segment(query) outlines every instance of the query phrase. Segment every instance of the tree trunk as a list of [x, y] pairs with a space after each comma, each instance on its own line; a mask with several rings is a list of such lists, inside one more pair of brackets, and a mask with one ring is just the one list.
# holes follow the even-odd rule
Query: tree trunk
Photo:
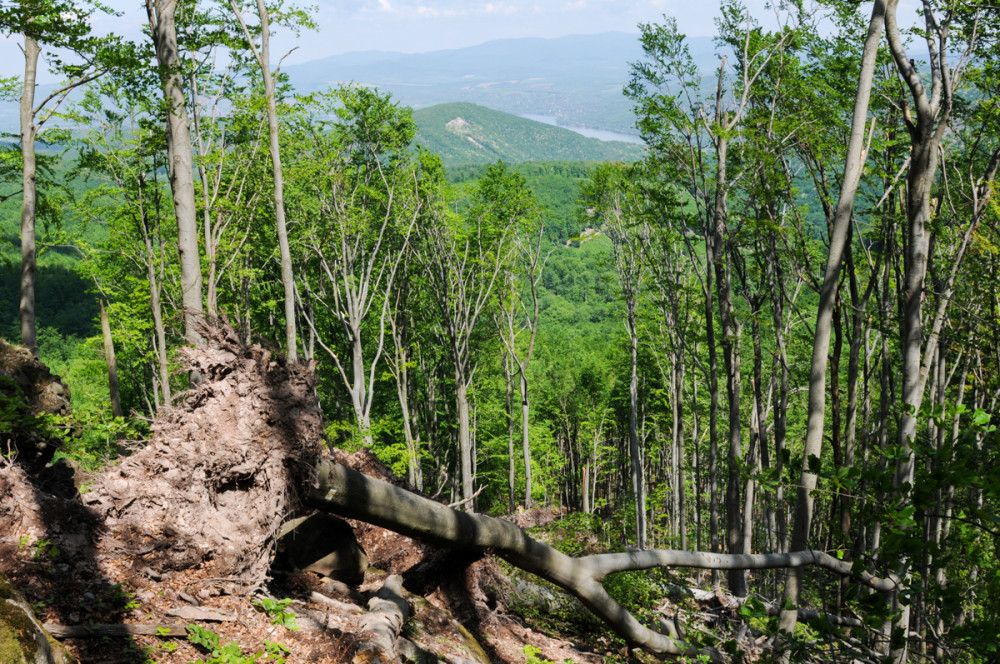
[[[849, 229], [855, 196], [859, 184], [864, 162], [864, 135], [878, 49], [881, 36], [883, 19], [886, 14], [886, 0], [875, 0], [862, 55], [861, 69], [844, 169], [843, 183], [835, 214], [830, 241], [830, 249], [819, 301], [809, 384], [807, 428], [803, 454], [803, 464], [799, 479], [790, 551], [800, 551], [808, 548], [813, 508], [813, 492], [817, 484], [817, 476], [811, 465], [811, 458], [819, 460], [822, 453], [826, 396], [826, 370], [833, 311], [838, 288], [840, 270]], [[791, 569], [786, 577], [784, 609], [779, 619], [779, 629], [789, 635], [794, 634], [802, 579], [800, 569]], [[790, 653], [783, 655], [786, 662]]]
[[631, 479], [633, 496], [635, 503], [636, 527], [636, 545], [639, 550], [644, 550], [647, 545], [646, 511], [645, 496], [645, 482], [637, 424], [638, 396], [637, 357], [637, 347], [638, 343], [634, 305], [630, 303], [630, 309], [628, 315], [628, 324], [630, 339], [631, 370], [629, 391], [630, 399], [629, 422], [629, 452], [631, 460]]
[[507, 421], [508, 475], [508, 497], [510, 513], [514, 513], [517, 503], [516, 498], [516, 460], [514, 442], [515, 431], [514, 410], [513, 361], [510, 353], [504, 353], [503, 367], [505, 382], [505, 410]]
[[674, 517], [675, 529], [679, 537], [679, 546], [681, 550], [687, 550], [686, 494], [685, 463], [685, 441], [683, 416], [684, 376], [683, 354], [679, 346], [674, 355], [673, 369], [674, 373], [674, 388], [672, 409], [673, 417], [673, 448], [672, 461], [674, 502], [676, 509]]
[[527, 380], [524, 367], [522, 367], [520, 373], [521, 415], [522, 413], [522, 445], [523, 459], [525, 474], [525, 494], [524, 505], [526, 509], [530, 509], [532, 502], [532, 477], [529, 420], [529, 410], [528, 387]]
[[154, 325], [154, 330], [156, 342], [155, 347], [160, 386], [164, 406], [170, 406], [172, 401], [165, 328], [163, 322], [161, 300], [161, 281], [157, 279], [156, 270], [157, 259], [153, 247], [149, 224], [148, 212], [144, 204], [140, 200], [139, 207], [140, 222], [142, 226], [144, 246], [146, 253], [147, 280], [150, 291], [150, 307]]
[[[785, 289], [775, 246], [776, 240], [773, 234], [769, 239], [770, 258], [768, 276], [773, 298], [772, 305], [772, 324], [774, 328], [774, 359], [772, 363], [772, 374], [777, 373], [777, 387], [773, 399], [774, 421], [774, 453], [775, 473], [778, 478], [783, 478], [785, 441], [787, 432], [787, 414], [789, 395], [789, 374], [784, 325], [784, 307]], [[774, 494], [774, 500], [776, 504], [774, 529], [776, 546], [775, 551], [783, 554], [788, 548], [788, 534], [783, 482], [778, 482]]]
[[[852, 575], [851, 565], [820, 551], [803, 551], [785, 554], [728, 555], [668, 550], [633, 551], [572, 558], [531, 538], [513, 523], [487, 516], [461, 512], [337, 464], [322, 461], [317, 469], [317, 484], [312, 488], [310, 500], [316, 508], [350, 518], [360, 519], [405, 535], [450, 548], [494, 553], [517, 567], [546, 579], [572, 594], [630, 644], [652, 652], [696, 657], [702, 653], [715, 662], [727, 661], [718, 651], [693, 647], [685, 642], [645, 627], [607, 593], [602, 584], [605, 577], [614, 572], [662, 567], [686, 567], [704, 569], [756, 569], [797, 568], [807, 565], [816, 565], [842, 575]], [[866, 586], [881, 590], [893, 587], [894, 579], [882, 579], [862, 571], [858, 577]]]
[[[717, 287], [719, 309], [728, 406], [728, 426], [726, 506], [727, 549], [730, 554], [743, 553], [743, 539], [741, 514], [739, 460], [741, 455], [740, 378], [740, 335], [732, 299], [730, 272], [726, 254], [725, 239], [727, 232], [726, 192], [727, 184], [726, 165], [728, 142], [725, 137], [720, 137], [716, 144], [717, 157], [716, 188], [713, 216], [712, 240], [713, 248], [712, 255]], [[746, 575], [744, 571], [732, 570], [729, 575], [730, 592], [739, 597], [746, 596]]]
[[373, 435], [371, 430], [370, 417], [371, 399], [366, 382], [366, 376], [362, 342], [361, 337], [361, 317], [351, 312], [348, 321], [350, 333], [349, 338], [351, 352], [353, 381], [350, 391], [356, 418], [364, 444], [368, 448], [373, 447]]
[[100, 317], [106, 362], [108, 370], [109, 386], [109, 390], [112, 408], [112, 412], [115, 417], [123, 417], [123, 414], [120, 401], [117, 365], [109, 320], [104, 304], [103, 300], [99, 301]]
[[464, 507], [467, 511], [474, 511], [474, 470], [472, 444], [471, 438], [469, 405], [466, 382], [464, 376], [461, 372], [456, 372], [456, 409], [458, 414], [459, 428], [458, 434], [461, 488]]
[[192, 345], [199, 345], [203, 342], [197, 330], [197, 323], [203, 312], [201, 264], [198, 243], [198, 233], [193, 176], [193, 154], [186, 99], [183, 90], [176, 24], [177, 0], [146, 0], [146, 6], [162, 80], [167, 109], [166, 125], [170, 159], [169, 176], [178, 230], [178, 248], [180, 260], [182, 301], [186, 342]]
[[22, 165], [21, 251], [22, 255], [20, 289], [20, 310], [21, 342], [35, 358], [39, 357], [35, 314], [36, 262], [36, 241], [35, 237], [37, 197], [36, 180], [37, 169], [35, 148], [34, 97], [40, 47], [32, 37], [25, 35], [24, 40], [25, 73], [23, 90], [20, 102], [20, 129]]
[[[716, 553], [720, 551], [719, 522], [718, 439], [718, 363], [715, 337], [713, 289], [713, 277], [714, 251], [710, 227], [706, 232], [706, 264], [704, 290], [704, 305], [706, 336], [706, 342], [709, 357], [708, 376], [709, 404], [709, 442], [708, 485], [709, 501], [710, 551]], [[718, 573], [713, 569], [712, 574], [713, 585], [718, 583]], [[697, 403], [695, 390], [694, 408]]]
[[[259, 52], [255, 52], [262, 74], [265, 92], [269, 135], [269, 147], [272, 165], [276, 227], [280, 253], [281, 275], [285, 299], [284, 303], [287, 358], [291, 361], [298, 361], [295, 316], [293, 270], [286, 224], [282, 163], [280, 153], [280, 133], [277, 112], [275, 82], [270, 70], [269, 30], [269, 12], [263, 0], [256, 0], [260, 22], [261, 44]], [[248, 42], [252, 47], [253, 41], [241, 19]]]

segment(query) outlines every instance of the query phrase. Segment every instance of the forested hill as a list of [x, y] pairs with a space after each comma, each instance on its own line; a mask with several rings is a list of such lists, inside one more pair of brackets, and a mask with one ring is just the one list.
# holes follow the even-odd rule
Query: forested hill
[[616, 141], [605, 141], [585, 137], [567, 129], [548, 125], [469, 103], [446, 103], [415, 111], [413, 116], [419, 128], [414, 142], [440, 155], [446, 166], [469, 164], [486, 164], [501, 160], [507, 163], [560, 160], [567, 161], [634, 161], [642, 157], [643, 149], [640, 145]]
[[[341, 82], [353, 82], [390, 92], [404, 104], [418, 108], [455, 101], [470, 102], [511, 113], [550, 115], [569, 125], [581, 125], [635, 134], [630, 105], [621, 92], [629, 79], [628, 63], [641, 59], [642, 51], [636, 35], [610, 32], [596, 35], [574, 35], [553, 39], [526, 38], [498, 40], [472, 47], [419, 54], [374, 51], [347, 53], [284, 68], [295, 88], [301, 91], [321, 90]], [[692, 54], [703, 71], [708, 72], [719, 65], [711, 38], [699, 37], [689, 40]]]

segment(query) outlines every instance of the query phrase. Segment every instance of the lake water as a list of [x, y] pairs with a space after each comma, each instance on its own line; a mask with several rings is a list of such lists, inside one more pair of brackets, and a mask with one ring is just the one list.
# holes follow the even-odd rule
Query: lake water
[[558, 123], [555, 116], [529, 114], [522, 114], [520, 117], [570, 130], [587, 137], [594, 138], [604, 141], [621, 141], [636, 144], [643, 144], [641, 138], [635, 135], [626, 134], [610, 131], [577, 126], [571, 126]]

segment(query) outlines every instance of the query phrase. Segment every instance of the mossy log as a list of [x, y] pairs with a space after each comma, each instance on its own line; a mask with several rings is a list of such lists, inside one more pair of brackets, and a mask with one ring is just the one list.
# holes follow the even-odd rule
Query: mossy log
[[36, 618], [31, 607], [20, 593], [0, 573], [0, 661], [4, 664], [73, 664], [75, 660], [63, 645], [54, 640]]

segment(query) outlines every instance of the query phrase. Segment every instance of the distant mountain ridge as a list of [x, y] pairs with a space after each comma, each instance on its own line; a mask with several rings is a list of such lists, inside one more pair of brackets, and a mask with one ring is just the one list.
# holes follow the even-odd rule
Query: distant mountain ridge
[[603, 141], [582, 136], [570, 130], [546, 124], [465, 102], [453, 102], [416, 110], [413, 116], [419, 128], [414, 142], [440, 155], [446, 166], [492, 163], [500, 159], [510, 164], [540, 161], [606, 161], [610, 160], [633, 161], [642, 157], [643, 149], [641, 145], [617, 141]]
[[[629, 80], [629, 64], [643, 57], [637, 34], [609, 32], [595, 35], [574, 35], [552, 39], [530, 38], [497, 40], [475, 46], [420, 54], [374, 51], [346, 53], [284, 68], [297, 91], [308, 92], [343, 83], [353, 82], [391, 92], [398, 101], [417, 109], [447, 102], [468, 102], [513, 114], [554, 116], [562, 124], [597, 128], [636, 135], [630, 103], [621, 92]], [[713, 41], [709, 38], [696, 37], [688, 40], [692, 54], [700, 67], [707, 71], [716, 65]]]

